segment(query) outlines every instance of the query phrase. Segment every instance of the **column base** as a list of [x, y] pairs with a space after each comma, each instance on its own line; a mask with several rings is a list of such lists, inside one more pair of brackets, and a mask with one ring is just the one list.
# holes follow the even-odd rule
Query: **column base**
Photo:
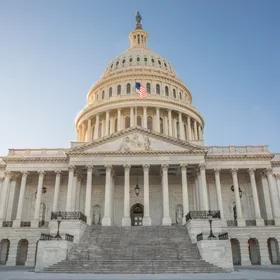
[[87, 225], [91, 226], [92, 224], [92, 219], [87, 217]]
[[105, 217], [102, 219], [102, 224], [101, 222], [102, 226], [111, 226], [112, 225], [112, 221], [111, 218]]
[[256, 226], [264, 226], [264, 220], [260, 218], [258, 219], [256, 219]]
[[21, 222], [20, 220], [14, 220], [13, 223], [13, 228], [20, 228]]
[[276, 218], [274, 220], [275, 222], [275, 226], [280, 226], [280, 218]]
[[131, 218], [129, 217], [123, 217], [122, 220], [122, 226], [131, 226]]
[[142, 224], [144, 226], [151, 226], [151, 218], [149, 217], [143, 217]]
[[31, 223], [31, 228], [39, 228], [39, 220], [32, 220]]
[[169, 225], [167, 226], [171, 225], [171, 218], [169, 217], [163, 217], [162, 221], [162, 225]]
[[3, 226], [3, 221], [5, 221], [1, 219], [0, 222], [0, 228], [4, 227]]
[[246, 226], [246, 223], [244, 219], [242, 218], [243, 219], [238, 219], [237, 217], [237, 225], [240, 226]]

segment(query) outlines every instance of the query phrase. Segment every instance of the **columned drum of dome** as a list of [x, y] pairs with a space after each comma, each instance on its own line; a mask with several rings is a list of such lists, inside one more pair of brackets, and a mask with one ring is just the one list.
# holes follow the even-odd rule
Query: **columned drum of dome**
[[[201, 145], [203, 144], [203, 137], [204, 121], [201, 115], [192, 105], [192, 95], [189, 90], [179, 78], [171, 64], [164, 58], [150, 50], [147, 45], [148, 41], [148, 33], [142, 29], [142, 25], [137, 21], [136, 29], [129, 34], [130, 44], [130, 48], [125, 52], [118, 56], [109, 63], [104, 72], [100, 80], [89, 90], [87, 98], [87, 105], [79, 114], [76, 121], [77, 140], [81, 142], [89, 142], [95, 139], [99, 139], [105, 136], [110, 135], [116, 131], [121, 131], [129, 127], [138, 125], [144, 127], [162, 134]], [[146, 89], [148, 93], [148, 97], [141, 100], [135, 90], [135, 82], [140, 82]], [[152, 125], [149, 128], [145, 125], [148, 119], [152, 121]], [[96, 126], [101, 132], [97, 134]], [[128, 122], [128, 117], [130, 122], [129, 126], [125, 123]], [[119, 128], [116, 127], [116, 123], [119, 123]], [[141, 118], [144, 122], [137, 121]]]

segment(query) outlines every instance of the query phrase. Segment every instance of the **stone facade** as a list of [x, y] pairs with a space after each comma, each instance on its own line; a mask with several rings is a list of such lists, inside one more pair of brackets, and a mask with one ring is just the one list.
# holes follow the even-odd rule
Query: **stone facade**
[[[199, 212], [219, 209], [220, 219], [213, 222], [214, 234], [228, 232], [233, 250], [233, 259], [244, 265], [258, 262], [266, 264], [279, 262], [280, 190], [280, 156], [269, 151], [267, 146], [246, 146], [208, 147], [203, 144], [204, 119], [192, 104], [192, 94], [177, 76], [173, 68], [167, 60], [149, 50], [147, 46], [147, 33], [141, 29], [136, 29], [130, 34], [131, 48], [108, 64], [102, 77], [89, 91], [87, 98], [87, 105], [76, 118], [75, 124], [78, 140], [70, 143], [70, 148], [60, 149], [10, 149], [8, 155], [0, 158], [0, 260], [7, 265], [13, 265], [22, 262], [26, 265], [34, 265], [36, 245], [42, 233], [55, 235], [57, 228], [56, 218], [57, 212], [62, 211], [61, 234], [73, 234], [75, 243], [79, 241], [87, 225], [98, 224], [103, 226], [160, 225], [186, 224], [191, 240], [196, 243], [196, 234], [209, 232], [209, 223], [204, 219], [198, 218], [186, 221], [186, 216], [193, 211]], [[148, 97], [142, 99], [135, 92], [134, 84], [136, 80], [148, 90]], [[260, 260], [253, 258], [257, 251], [260, 255]], [[139, 195], [135, 186], [139, 186]]]

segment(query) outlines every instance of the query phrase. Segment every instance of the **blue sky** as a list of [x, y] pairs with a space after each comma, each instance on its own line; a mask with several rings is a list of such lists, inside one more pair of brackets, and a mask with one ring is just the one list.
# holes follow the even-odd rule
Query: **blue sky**
[[139, 1], [133, 0], [85, 0], [81, 1], [63, 0], [24, 0], [0, 0], [0, 110], [1, 116], [0, 155], [6, 155], [9, 148], [48, 148], [69, 147], [69, 142], [76, 140], [74, 121], [77, 114], [86, 104], [86, 96], [90, 86], [98, 80], [109, 61], [129, 47], [128, 33], [134, 29], [136, 11], [140, 10], [143, 20], [143, 26], [150, 36], [148, 44], [151, 49], [171, 62], [180, 77], [192, 92], [194, 105], [203, 115], [206, 124], [204, 136], [206, 145], [253, 145], [268, 144], [272, 152], [280, 152], [280, 99], [279, 94], [280, 66], [280, 1], [236, 0], [232, 1], [216, 0], [168, 0]]

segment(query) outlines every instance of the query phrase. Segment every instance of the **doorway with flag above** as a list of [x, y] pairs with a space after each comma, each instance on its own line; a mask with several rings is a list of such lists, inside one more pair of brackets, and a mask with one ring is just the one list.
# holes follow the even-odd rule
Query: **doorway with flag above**
[[143, 215], [144, 209], [143, 205], [139, 203], [135, 204], [131, 207], [131, 225], [134, 226], [142, 226]]

